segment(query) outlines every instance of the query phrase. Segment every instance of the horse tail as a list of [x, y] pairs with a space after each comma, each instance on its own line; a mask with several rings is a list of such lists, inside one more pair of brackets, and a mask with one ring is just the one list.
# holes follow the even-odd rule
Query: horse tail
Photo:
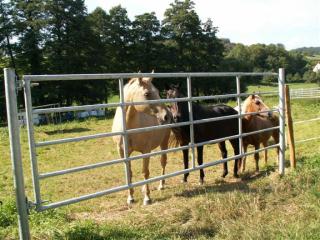
[[180, 144], [182, 140], [181, 132], [180, 130], [176, 128], [172, 128], [170, 132], [169, 142], [168, 140], [169, 146], [170, 148], [174, 148], [180, 146]]

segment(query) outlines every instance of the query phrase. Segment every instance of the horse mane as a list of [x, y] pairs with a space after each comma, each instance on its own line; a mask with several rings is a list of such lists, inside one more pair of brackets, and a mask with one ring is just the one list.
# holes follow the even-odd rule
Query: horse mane
[[[252, 100], [253, 98], [251, 94], [248, 98], [247, 97], [243, 103], [242, 110], [244, 113], [251, 112], [253, 108], [252, 104], [253, 106]], [[257, 96], [256, 94], [255, 97]]]

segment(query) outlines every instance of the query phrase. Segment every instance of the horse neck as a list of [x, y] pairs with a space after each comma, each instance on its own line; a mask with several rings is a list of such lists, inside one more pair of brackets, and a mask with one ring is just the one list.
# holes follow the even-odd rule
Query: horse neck
[[133, 105], [129, 105], [125, 110], [126, 118], [126, 127], [129, 128], [130, 128], [130, 124], [134, 121], [132, 121], [135, 116], [135, 115], [137, 112], [134, 107]]
[[181, 116], [185, 121], [187, 117], [189, 120], [188, 104], [187, 102], [177, 102], [178, 108], [180, 112]]

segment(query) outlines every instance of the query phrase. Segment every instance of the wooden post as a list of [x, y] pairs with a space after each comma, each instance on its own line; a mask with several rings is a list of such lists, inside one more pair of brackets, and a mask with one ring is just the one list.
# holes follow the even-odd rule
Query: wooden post
[[295, 146], [294, 137], [293, 123], [291, 113], [290, 93], [289, 87], [288, 85], [285, 85], [285, 98], [286, 110], [286, 114], [288, 130], [288, 140], [290, 155], [290, 164], [291, 168], [296, 168]]

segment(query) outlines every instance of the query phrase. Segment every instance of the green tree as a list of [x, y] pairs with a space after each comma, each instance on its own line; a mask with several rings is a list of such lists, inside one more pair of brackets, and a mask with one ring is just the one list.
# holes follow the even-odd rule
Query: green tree
[[12, 0], [11, 3], [14, 9], [13, 14], [13, 19], [15, 32], [15, 36], [18, 38], [16, 48], [17, 67], [21, 73], [26, 74], [40, 74], [42, 70], [43, 55], [41, 47], [43, 43], [43, 35], [42, 31], [44, 26], [44, 6], [43, 1], [39, 0], [30, 1], [18, 0]]
[[108, 42], [107, 47], [107, 51], [110, 58], [110, 72], [127, 72], [132, 71], [132, 64], [131, 60], [133, 56], [131, 55], [132, 51], [131, 52], [132, 40], [132, 34], [130, 30], [132, 25], [130, 20], [127, 15], [127, 11], [119, 5], [109, 10], [109, 19], [107, 27], [107, 33], [106, 31], [108, 37], [107, 42]]
[[[48, 0], [46, 6], [47, 22], [47, 26], [46, 30], [47, 36], [45, 47], [45, 51], [47, 62], [47, 68], [49, 73], [81, 73], [98, 72], [103, 70], [101, 66], [102, 62], [99, 53], [101, 45], [99, 39], [92, 30], [87, 17], [87, 11], [83, 0]], [[73, 103], [92, 103], [106, 99], [106, 93], [104, 83], [100, 81], [67, 81], [62, 83], [50, 83], [40, 91], [47, 90], [46, 101], [50, 102], [59, 100], [61, 104], [71, 105]], [[41, 102], [45, 101], [42, 98]]]
[[[165, 11], [165, 17], [162, 24], [162, 33], [164, 37], [166, 46], [171, 49], [169, 58], [168, 59], [168, 65], [171, 71], [184, 71], [188, 72], [211, 71], [217, 70], [222, 59], [223, 47], [222, 43], [216, 37], [217, 30], [210, 19], [203, 24], [200, 20], [194, 8], [194, 2], [189, 0], [182, 1], [176, 0], [174, 3], [170, 4], [171, 7]], [[195, 94], [200, 95], [201, 93], [206, 95], [214, 92], [218, 88], [217, 85], [210, 84], [210, 80], [203, 79], [200, 81], [193, 81], [193, 87]]]
[[132, 49], [132, 56], [134, 57], [133, 61], [134, 65], [134, 69], [139, 70], [143, 72], [148, 72], [152, 70], [157, 68], [159, 63], [159, 48], [160, 41], [159, 43], [160, 33], [160, 22], [156, 17], [154, 12], [150, 13], [146, 13], [141, 15], [136, 16], [135, 19], [132, 23], [132, 34], [133, 38]]

